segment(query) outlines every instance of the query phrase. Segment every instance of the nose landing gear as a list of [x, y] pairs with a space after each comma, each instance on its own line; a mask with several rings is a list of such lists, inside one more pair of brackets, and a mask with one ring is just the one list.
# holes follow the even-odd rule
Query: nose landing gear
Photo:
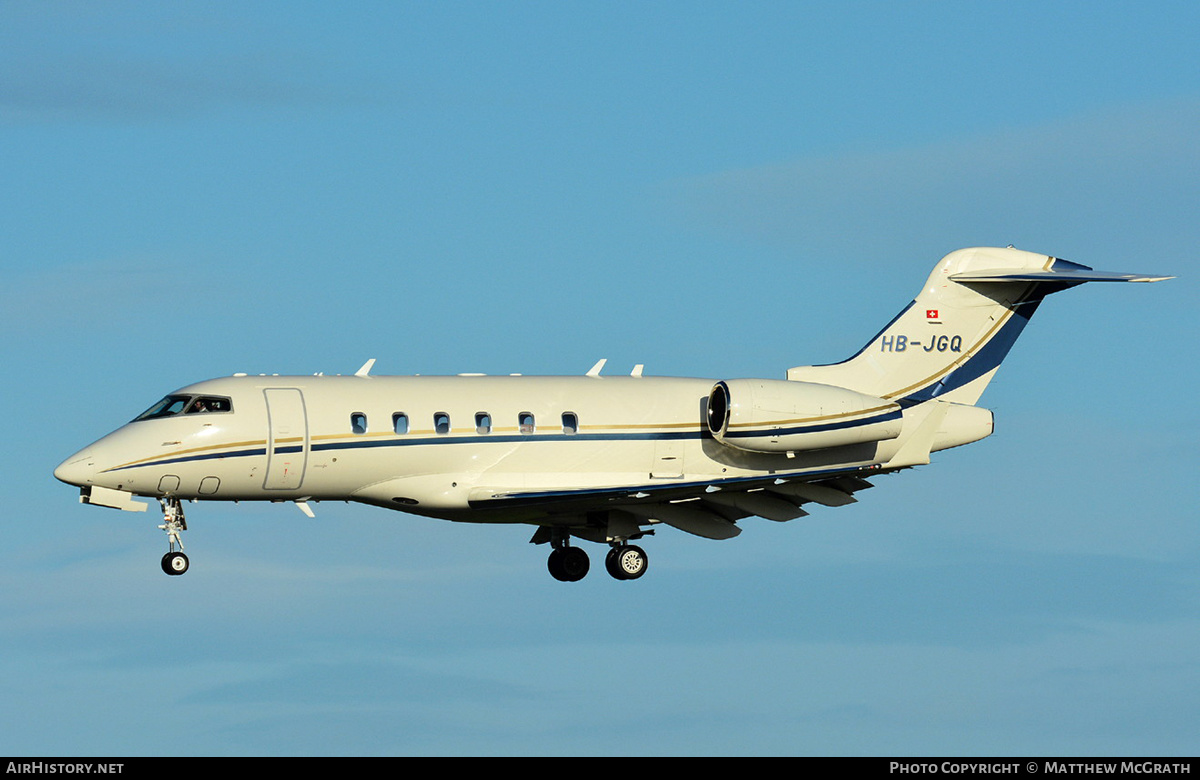
[[163, 557], [161, 561], [161, 567], [166, 574], [176, 576], [184, 574], [188, 569], [190, 565], [188, 557], [182, 552], [184, 548], [181, 538], [181, 533], [187, 528], [182, 505], [179, 499], [174, 497], [168, 497], [160, 500], [164, 515], [164, 523], [157, 527], [167, 533], [169, 546], [169, 550]]

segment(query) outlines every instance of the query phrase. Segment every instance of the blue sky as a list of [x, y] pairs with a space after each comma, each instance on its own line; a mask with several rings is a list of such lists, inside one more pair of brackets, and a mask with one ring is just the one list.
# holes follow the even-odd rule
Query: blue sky
[[[744, 755], [1195, 755], [1200, 714], [1200, 544], [1195, 507], [1197, 411], [1185, 399], [1197, 379], [1196, 217], [1200, 203], [1200, 12], [1193, 3], [163, 3], [9, 2], [0, 5], [0, 319], [7, 379], [0, 573], [0, 753], [32, 755]], [[570, 587], [551, 580], [526, 528], [460, 526], [356, 505], [320, 504], [314, 521], [288, 506], [197, 505], [189, 511], [189, 575], [166, 579], [156, 517], [83, 507], [50, 473], [58, 462], [182, 384], [231, 373], [349, 373], [374, 356], [377, 373], [582, 373], [603, 356], [614, 373], [644, 362], [647, 374], [781, 378], [787, 366], [835, 361], [854, 352], [915, 294], [933, 263], [959, 246], [1011, 244], [1104, 269], [1177, 274], [1162, 285], [1091, 285], [1048, 300], [982, 400], [997, 413], [996, 436], [879, 483], [857, 505], [782, 524], [750, 520], [737, 540], [713, 543], [665, 528], [647, 543], [652, 570], [635, 584], [596, 575]]]

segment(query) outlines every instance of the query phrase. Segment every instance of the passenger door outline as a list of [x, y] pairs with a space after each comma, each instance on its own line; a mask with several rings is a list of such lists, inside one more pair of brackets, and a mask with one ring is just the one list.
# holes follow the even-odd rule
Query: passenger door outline
[[266, 447], [267, 465], [263, 488], [270, 490], [297, 490], [303, 483], [310, 446], [305, 405], [301, 390], [297, 388], [264, 388], [267, 409], [268, 435]]

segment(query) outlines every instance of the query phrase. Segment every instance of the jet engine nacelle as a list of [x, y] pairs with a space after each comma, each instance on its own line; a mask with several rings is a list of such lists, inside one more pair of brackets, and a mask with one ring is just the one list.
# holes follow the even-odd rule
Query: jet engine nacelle
[[780, 453], [820, 449], [893, 439], [900, 435], [902, 424], [901, 407], [896, 403], [840, 387], [799, 381], [741, 379], [718, 382], [709, 394], [706, 424], [715, 439], [726, 445], [751, 452]]

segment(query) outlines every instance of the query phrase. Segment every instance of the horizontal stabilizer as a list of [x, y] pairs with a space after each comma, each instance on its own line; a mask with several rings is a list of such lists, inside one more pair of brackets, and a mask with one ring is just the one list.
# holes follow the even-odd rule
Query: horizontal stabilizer
[[1108, 281], [1123, 282], [1153, 282], [1175, 278], [1171, 276], [1096, 271], [1086, 266], [1057, 259], [1050, 268], [1045, 270], [1019, 269], [1003, 269], [968, 271], [949, 275], [952, 281], [968, 283], [997, 283], [1023, 281], [1073, 284]]

